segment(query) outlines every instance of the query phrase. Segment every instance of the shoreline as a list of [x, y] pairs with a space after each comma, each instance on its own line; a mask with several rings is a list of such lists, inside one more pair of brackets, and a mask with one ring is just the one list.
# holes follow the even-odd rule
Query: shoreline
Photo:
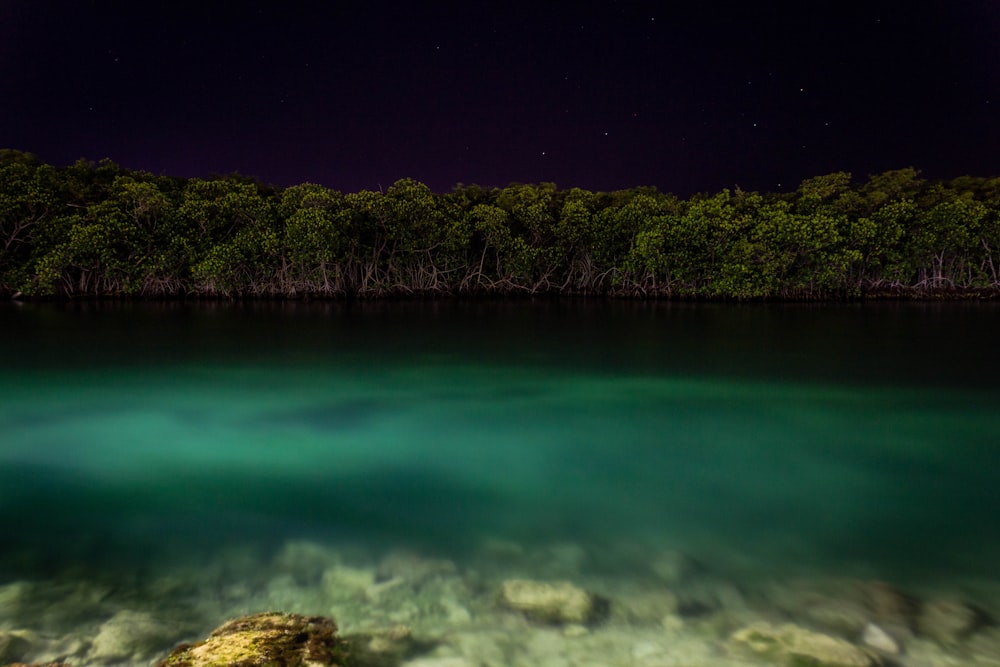
[[548, 301], [568, 301], [738, 304], [849, 304], [901, 302], [984, 302], [1000, 300], [1000, 287], [992, 288], [899, 288], [874, 290], [851, 294], [817, 296], [803, 295], [783, 297], [742, 297], [723, 295], [653, 293], [649, 294], [565, 292], [556, 291], [532, 292], [514, 291], [506, 292], [391, 290], [383, 292], [327, 294], [318, 293], [218, 294], [202, 294], [195, 292], [140, 295], [106, 294], [67, 295], [27, 295], [13, 290], [0, 290], [0, 300], [23, 303], [119, 302], [128, 303], [181, 302], [253, 302], [344, 303], [359, 302], [480, 301], [484, 302], [541, 300]]

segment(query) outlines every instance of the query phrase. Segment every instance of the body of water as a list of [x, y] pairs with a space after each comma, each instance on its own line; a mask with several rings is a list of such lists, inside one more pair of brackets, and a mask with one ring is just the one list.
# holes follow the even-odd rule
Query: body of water
[[[543, 301], [354, 303], [350, 304], [11, 304], [0, 307], [0, 586], [0, 628], [41, 632], [33, 650], [47, 657], [66, 636], [79, 638], [75, 663], [103, 662], [89, 640], [114, 613], [161, 604], [206, 620], [278, 601], [314, 613], [338, 613], [342, 627], [365, 626], [328, 599], [295, 598], [334, 566], [372, 573], [368, 588], [396, 576], [384, 562], [437, 563], [486, 601], [490, 586], [506, 577], [577, 579], [609, 596], [654, 582], [664, 554], [740, 591], [749, 609], [775, 581], [878, 581], [918, 595], [963, 595], [985, 615], [1000, 578], [1000, 392], [996, 346], [1000, 309], [993, 304], [709, 305]], [[75, 614], [45, 613], [61, 596], [74, 596]], [[293, 576], [284, 598], [272, 593], [278, 576]], [[201, 583], [170, 589], [171, 576]], [[476, 601], [462, 601], [474, 625]], [[103, 663], [139, 661], [139, 652]], [[516, 651], [497, 661], [517, 665]], [[420, 628], [417, 614], [401, 619]]]

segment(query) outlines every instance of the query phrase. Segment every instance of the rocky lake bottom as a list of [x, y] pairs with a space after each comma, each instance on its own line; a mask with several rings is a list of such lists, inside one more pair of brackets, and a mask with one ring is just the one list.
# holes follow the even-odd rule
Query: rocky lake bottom
[[696, 667], [754, 665], [878, 666], [927, 667], [1000, 665], [1000, 581], [971, 581], [959, 587], [918, 590], [875, 579], [747, 573], [735, 579], [676, 549], [624, 544], [594, 548], [568, 542], [529, 547], [502, 540], [486, 540], [463, 562], [409, 550], [373, 554], [360, 547], [333, 546], [312, 540], [287, 541], [264, 561], [260, 549], [231, 549], [186, 567], [137, 572], [119, 580], [85, 579], [71, 572], [53, 580], [18, 580], [0, 584], [0, 664], [63, 662], [79, 667], [154, 665], [178, 643], [196, 641], [226, 620], [266, 610], [332, 617], [359, 657], [359, 665], [415, 667]]

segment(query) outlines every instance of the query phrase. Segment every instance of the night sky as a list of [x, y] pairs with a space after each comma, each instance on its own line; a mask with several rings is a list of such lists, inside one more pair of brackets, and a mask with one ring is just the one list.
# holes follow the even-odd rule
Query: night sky
[[648, 185], [684, 196], [739, 186], [745, 190], [788, 191], [805, 178], [843, 169], [858, 177], [913, 165], [929, 178], [1000, 174], [1000, 2], [993, 0], [810, 2], [439, 2], [191, 3], [6, 0], [0, 2], [0, 146], [28, 151], [55, 165], [108, 157], [128, 168], [182, 176], [241, 173], [281, 187], [311, 181], [346, 192], [385, 187], [401, 177], [413, 177], [444, 193], [458, 183], [500, 186], [513, 182], [554, 181], [558, 186], [606, 190]]

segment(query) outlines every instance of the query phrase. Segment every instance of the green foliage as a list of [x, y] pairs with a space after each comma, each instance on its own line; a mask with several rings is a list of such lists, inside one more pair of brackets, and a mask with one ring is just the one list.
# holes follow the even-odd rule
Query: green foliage
[[425, 184], [406, 178], [382, 192], [340, 193], [310, 182], [278, 191], [241, 176], [187, 180], [128, 171], [107, 160], [54, 168], [25, 153], [0, 150], [0, 292], [63, 296], [372, 296], [392, 294], [544, 292], [694, 298], [759, 299], [854, 297], [874, 293], [911, 294], [1000, 290], [1000, 179], [962, 177], [946, 182], [926, 182], [914, 168], [885, 172], [853, 186], [850, 173], [837, 172], [804, 180], [796, 192], [782, 196], [740, 191], [698, 195], [685, 202], [647, 187], [601, 194], [577, 188], [561, 191], [552, 184], [513, 184], [501, 189], [459, 185], [452, 193], [434, 194]]
[[192, 179], [184, 190], [178, 212], [180, 227], [192, 231], [190, 236], [172, 234], [176, 252], [188, 255], [195, 290], [203, 293], [228, 295], [241, 294], [261, 295], [277, 293], [276, 277], [278, 262], [278, 229], [275, 200], [266, 197], [256, 185], [238, 177], [209, 181]]
[[0, 289], [10, 290], [26, 281], [27, 273], [26, 265], [30, 263], [33, 247], [40, 240], [41, 232], [64, 212], [57, 188], [57, 172], [51, 167], [40, 163], [32, 155], [5, 150], [0, 152]]
[[523, 288], [532, 281], [532, 269], [540, 253], [539, 249], [532, 246], [522, 237], [517, 235], [512, 231], [508, 212], [496, 206], [480, 204], [473, 208], [470, 216], [475, 232], [483, 238], [482, 249], [475, 285], [480, 288], [491, 288], [499, 287], [505, 290]]
[[350, 224], [350, 213], [341, 194], [316, 184], [304, 184], [286, 189], [283, 194], [279, 208], [279, 217], [285, 221], [283, 236], [284, 262], [283, 268], [285, 289], [295, 293], [302, 292], [318, 294], [338, 294], [344, 291], [342, 268], [345, 259], [351, 231]]

